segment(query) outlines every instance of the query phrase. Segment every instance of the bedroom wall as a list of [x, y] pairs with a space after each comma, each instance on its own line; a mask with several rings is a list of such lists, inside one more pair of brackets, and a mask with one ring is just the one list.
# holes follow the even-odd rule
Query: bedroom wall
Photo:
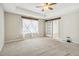
[[[21, 15], [19, 15], [11, 13], [5, 12], [5, 42], [9, 42], [13, 41], [22, 40], [23, 39], [22, 32], [22, 26]], [[38, 28], [39, 33], [35, 33], [31, 36], [34, 36], [31, 38], [39, 37], [43, 36], [42, 37], [44, 36], [44, 20], [40, 19], [39, 18], [38, 23], [39, 21]], [[30, 39], [31, 37], [30, 34], [26, 34], [24, 38], [25, 39]]]
[[79, 11], [76, 11], [65, 15], [61, 17], [59, 26], [60, 28], [59, 29], [60, 35], [60, 39], [58, 40], [62, 41], [66, 41], [68, 39], [65, 37], [72, 37], [70, 39], [72, 42], [79, 43]]
[[21, 40], [21, 33], [22, 35], [21, 31], [22, 33], [21, 28], [21, 17], [18, 15], [10, 13], [5, 12], [5, 42], [9, 42], [14, 41]]
[[38, 26], [39, 30], [38, 28], [39, 34], [40, 37], [44, 37], [45, 35], [45, 20], [41, 19], [39, 19], [39, 25]]
[[4, 11], [1, 5], [0, 6], [0, 52], [4, 44]]

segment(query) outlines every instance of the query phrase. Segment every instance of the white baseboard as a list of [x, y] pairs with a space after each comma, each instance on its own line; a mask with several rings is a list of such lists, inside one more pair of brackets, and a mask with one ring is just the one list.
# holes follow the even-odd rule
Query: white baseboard
[[74, 43], [79, 44], [79, 41], [71, 41]]
[[5, 44], [8, 43], [19, 41], [25, 40], [23, 39], [16, 39], [18, 40], [13, 40], [5, 41]]

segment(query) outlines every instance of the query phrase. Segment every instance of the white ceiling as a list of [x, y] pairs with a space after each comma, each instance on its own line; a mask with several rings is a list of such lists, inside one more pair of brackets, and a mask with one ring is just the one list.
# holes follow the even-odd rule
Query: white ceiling
[[[42, 12], [40, 8], [36, 8], [36, 6], [38, 6], [42, 4], [43, 3], [4, 3], [2, 4], [5, 11], [8, 12], [14, 13], [27, 16], [30, 16], [42, 19], [50, 19], [54, 17], [58, 17], [65, 14], [75, 10], [79, 10], [79, 3], [57, 3], [57, 5], [55, 5], [53, 10], [49, 10], [44, 12]], [[46, 16], [47, 17], [44, 16], [45, 14]]]

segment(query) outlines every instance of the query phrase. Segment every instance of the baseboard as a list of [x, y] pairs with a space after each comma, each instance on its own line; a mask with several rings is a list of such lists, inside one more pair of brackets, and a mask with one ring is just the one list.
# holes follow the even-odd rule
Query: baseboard
[[25, 39], [21, 39], [17, 40], [13, 40], [5, 41], [5, 44], [15, 42], [19, 41], [23, 41]]
[[71, 41], [74, 43], [79, 44], [79, 41]]

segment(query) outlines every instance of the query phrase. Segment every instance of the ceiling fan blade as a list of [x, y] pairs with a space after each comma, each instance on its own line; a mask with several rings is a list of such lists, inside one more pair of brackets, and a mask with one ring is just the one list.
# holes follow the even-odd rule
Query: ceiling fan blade
[[52, 10], [54, 9], [50, 7], [48, 9]]
[[51, 3], [48, 5], [55, 5], [57, 3]]

